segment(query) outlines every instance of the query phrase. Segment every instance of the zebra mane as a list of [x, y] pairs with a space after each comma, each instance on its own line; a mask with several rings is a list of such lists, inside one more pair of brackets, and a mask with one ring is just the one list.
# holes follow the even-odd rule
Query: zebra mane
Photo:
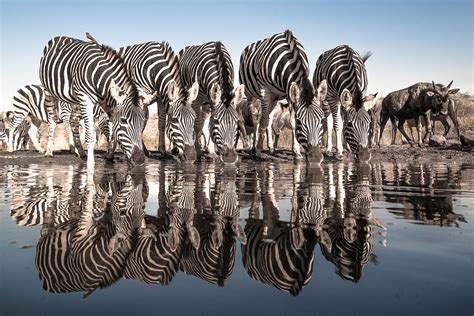
[[111, 60], [120, 60], [117, 66], [119, 69], [119, 73], [122, 72], [125, 74], [126, 84], [126, 90], [128, 94], [132, 99], [133, 104], [136, 105], [139, 103], [139, 95], [137, 87], [131, 79], [128, 70], [122, 57], [118, 53], [118, 52], [111, 47], [104, 44], [99, 43], [88, 33], [86, 33], [86, 37], [88, 38], [89, 42], [94, 44], [98, 46], [104, 54], [106, 59]]
[[361, 56], [361, 58], [364, 63], [372, 56], [372, 52], [370, 51], [366, 52]]
[[[174, 51], [168, 42], [164, 41], [161, 44], [163, 45], [163, 49], [166, 51], [166, 55], [168, 60], [168, 64], [172, 66], [171, 67], [172, 78], [176, 83], [178, 86], [180, 90], [179, 94], [180, 96], [183, 100], [187, 100], [189, 95], [189, 91], [186, 89], [184, 87], [181, 80], [181, 76], [179, 66], [178, 55], [174, 55]], [[164, 92], [165, 96], [167, 93], [165, 90]]]
[[356, 110], [358, 110], [362, 108], [364, 102], [362, 93], [359, 87], [356, 85], [354, 92], [352, 94], [352, 103]]
[[222, 48], [223, 44], [218, 40], [215, 44], [215, 49], [219, 79], [219, 84], [221, 85], [222, 93], [222, 99], [226, 107], [229, 106], [232, 99], [233, 85], [231, 80], [231, 75], [229, 71], [229, 67], [227, 67], [226, 60]]
[[314, 96], [314, 91], [313, 86], [310, 80], [305, 75], [301, 80], [300, 86], [302, 90], [301, 89], [301, 93], [300, 97], [303, 102], [308, 105], [312, 104]]

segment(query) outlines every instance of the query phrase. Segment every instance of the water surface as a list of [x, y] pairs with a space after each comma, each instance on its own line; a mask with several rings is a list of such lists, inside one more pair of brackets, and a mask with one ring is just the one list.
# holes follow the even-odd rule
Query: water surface
[[144, 173], [130, 173], [118, 167], [99, 166], [94, 177], [88, 177], [84, 166], [39, 164], [0, 166], [0, 249], [2, 261], [0, 272], [0, 315], [75, 314], [260, 314], [472, 314], [474, 307], [474, 166], [465, 164], [405, 164], [392, 162], [361, 165], [350, 163], [324, 163], [321, 168], [308, 168], [303, 164], [242, 162], [234, 168], [211, 164], [178, 166], [174, 163], [150, 161]]

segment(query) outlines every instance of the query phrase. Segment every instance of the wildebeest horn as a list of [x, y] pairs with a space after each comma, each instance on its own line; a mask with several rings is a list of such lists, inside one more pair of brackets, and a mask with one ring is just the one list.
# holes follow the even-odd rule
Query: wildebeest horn
[[448, 84], [447, 89], [449, 90], [453, 82], [453, 80]]
[[433, 80], [432, 82], [433, 88], [435, 92], [439, 94], [439, 91], [438, 91], [436, 86]]

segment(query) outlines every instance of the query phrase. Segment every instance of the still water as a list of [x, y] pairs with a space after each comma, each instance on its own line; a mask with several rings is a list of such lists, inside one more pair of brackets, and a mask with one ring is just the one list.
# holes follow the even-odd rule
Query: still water
[[92, 179], [82, 166], [41, 164], [0, 166], [0, 250], [1, 256], [0, 315], [90, 315], [243, 314], [378, 314], [411, 314], [472, 315], [474, 307], [474, 166], [455, 164], [404, 164], [393, 162], [360, 165], [352, 163], [325, 163], [319, 169], [291, 163], [242, 163], [234, 168], [211, 164], [179, 166], [173, 163], [151, 161], [143, 173], [129, 173], [119, 167], [99, 167]]

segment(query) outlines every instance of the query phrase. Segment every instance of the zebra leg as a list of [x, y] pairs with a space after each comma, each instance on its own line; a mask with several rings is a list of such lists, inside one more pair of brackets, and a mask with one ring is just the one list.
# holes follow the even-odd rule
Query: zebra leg
[[77, 154], [82, 160], [86, 155], [83, 148], [81, 140], [80, 131], [80, 125], [81, 115], [79, 105], [72, 105], [71, 109], [71, 113], [69, 117], [66, 117], [62, 120], [64, 121], [66, 130], [69, 136], [69, 144], [71, 152]]
[[326, 137], [327, 135], [327, 140], [326, 145], [327, 143], [326, 150], [326, 154], [330, 157], [332, 157], [333, 153], [332, 152], [333, 147], [332, 138], [332, 134], [334, 121], [332, 113], [330, 113], [326, 119], [327, 125], [326, 123], [327, 130]]
[[339, 105], [335, 116], [334, 119], [336, 135], [336, 145], [337, 153], [336, 158], [340, 160], [343, 158], [343, 140], [342, 136], [343, 128], [343, 123], [341, 113], [340, 105]]
[[165, 129], [166, 125], [166, 108], [162, 101], [158, 100], [156, 103], [157, 105], [157, 109], [159, 120], [158, 124], [159, 132], [158, 146], [159, 152], [161, 155], [165, 155], [166, 153]]
[[292, 133], [292, 145], [293, 153], [295, 154], [295, 158], [298, 160], [303, 159], [303, 157], [300, 151], [300, 146], [296, 136], [296, 125], [295, 112], [293, 109], [290, 114], [290, 121]]
[[[143, 126], [142, 135], [145, 133], [143, 133], [144, 131], [146, 126], [149, 119], [149, 112], [148, 105], [143, 105], [143, 110], [145, 118], [145, 121]], [[143, 151], [146, 157], [150, 157], [150, 153], [146, 147], [143, 139], [142, 141]]]
[[84, 95], [83, 102], [81, 105], [81, 113], [84, 121], [85, 131], [85, 140], [87, 144], [87, 165], [88, 173], [93, 173], [95, 164], [94, 159], [94, 150], [96, 139], [96, 135], [94, 125], [94, 117], [93, 112], [94, 104], [90, 98]]
[[54, 141], [54, 134], [56, 127], [56, 123], [58, 120], [56, 110], [58, 106], [58, 101], [52, 96], [50, 92], [45, 89], [44, 91], [45, 97], [45, 107], [47, 111], [48, 117], [48, 141], [45, 156], [53, 157]]
[[272, 109], [269, 114], [268, 117], [268, 121], [266, 130], [267, 138], [267, 145], [269, 149], [269, 152], [272, 153], [274, 152], [273, 133], [273, 127], [272, 129], [273, 122], [273, 118], [278, 108], [274, 106], [274, 102], [273, 98], [269, 97], [268, 102], [269, 110]]
[[41, 145], [38, 138], [38, 128], [35, 124], [31, 124], [31, 126], [28, 132], [28, 134], [32, 142], [35, 149], [39, 151], [39, 153], [43, 154], [44, 152], [44, 151], [41, 147]]

